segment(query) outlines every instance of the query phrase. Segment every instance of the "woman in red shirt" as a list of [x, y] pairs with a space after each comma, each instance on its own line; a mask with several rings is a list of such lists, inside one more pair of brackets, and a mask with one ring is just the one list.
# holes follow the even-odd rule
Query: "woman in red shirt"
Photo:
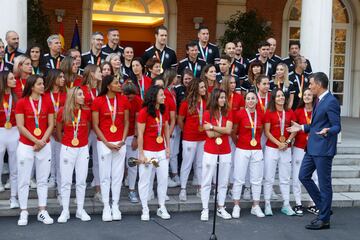
[[151, 85], [151, 78], [148, 77], [144, 75], [145, 69], [144, 65], [141, 58], [139, 57], [134, 57], [131, 63], [132, 69], [133, 72], [136, 77], [136, 79], [133, 79], [134, 83], [138, 86], [139, 94], [139, 95], [143, 101], [147, 91]]
[[208, 221], [209, 215], [209, 211], [208, 206], [212, 180], [215, 173], [216, 172], [217, 160], [219, 160], [218, 184], [218, 204], [217, 215], [225, 219], [231, 219], [231, 215], [226, 211], [224, 206], [231, 165], [231, 150], [229, 140], [229, 136], [232, 130], [232, 112], [228, 110], [228, 106], [226, 96], [226, 92], [223, 90], [215, 88], [212, 92], [207, 106], [207, 110], [204, 114], [204, 128], [206, 132], [206, 138], [204, 146], [204, 151], [202, 167], [201, 197], [203, 209], [201, 213], [201, 221]]
[[19, 100], [22, 96], [23, 91], [26, 84], [27, 78], [32, 74], [32, 70], [31, 59], [25, 55], [20, 55], [14, 59], [14, 65], [13, 72], [16, 79], [16, 81], [15, 94]]
[[39, 211], [37, 219], [45, 224], [52, 224], [53, 220], [46, 211], [48, 184], [48, 178], [50, 173], [51, 161], [51, 147], [49, 143], [49, 139], [54, 129], [54, 110], [51, 102], [45, 100], [42, 96], [44, 92], [44, 80], [38, 75], [32, 75], [27, 79], [22, 98], [17, 102], [16, 109], [16, 121], [20, 134], [20, 142], [17, 149], [18, 191], [21, 213], [18, 221], [18, 225], [27, 225], [28, 221], [27, 200], [28, 202], [29, 187], [31, 171], [35, 160], [36, 172], [37, 190]]
[[[142, 102], [141, 98], [137, 94], [138, 90], [135, 84], [131, 82], [126, 82], [122, 87], [124, 95], [126, 96], [128, 100], [130, 105], [129, 112], [129, 128], [128, 135], [126, 139], [126, 159], [131, 157], [138, 158], [138, 151], [137, 136], [138, 136], [136, 124], [139, 112], [142, 107]], [[129, 188], [129, 193], [128, 197], [131, 203], [138, 203], [138, 197], [136, 192], [135, 187], [137, 176], [138, 168], [137, 166], [131, 167], [126, 164], [127, 170], [127, 176]]]
[[80, 86], [82, 81], [82, 76], [78, 75], [79, 66], [78, 65], [76, 61], [71, 56], [67, 56], [61, 61], [60, 68], [61, 70], [64, 74], [65, 79], [67, 88], [71, 88], [75, 86]]
[[208, 94], [210, 95], [214, 88], [218, 87], [219, 84], [218, 83], [216, 80], [216, 68], [215, 66], [211, 64], [207, 64], [203, 69], [201, 73], [200, 79], [202, 79], [205, 83], [207, 90]]
[[[46, 76], [45, 81], [45, 92], [43, 97], [46, 101], [51, 102], [54, 109], [54, 115], [55, 121], [59, 110], [65, 103], [66, 97], [65, 80], [63, 72], [57, 69], [49, 69]], [[60, 162], [60, 152], [61, 144], [54, 130], [54, 134], [50, 138], [51, 147], [52, 155], [51, 166], [51, 170], [48, 187], [55, 188], [55, 182], [57, 186], [59, 203], [61, 205], [61, 198], [60, 191], [61, 185]], [[56, 129], [56, 121], [54, 126]]]
[[[204, 151], [204, 147], [206, 136], [204, 129], [204, 114], [206, 107], [207, 93], [205, 85], [205, 82], [199, 79], [194, 79], [189, 84], [188, 89], [188, 93], [185, 100], [181, 103], [177, 122], [179, 127], [183, 131], [182, 146], [183, 151], [182, 153], [183, 159], [181, 165], [180, 175], [181, 189], [179, 196], [180, 201], [187, 201], [186, 189], [188, 178], [192, 167], [194, 164], [194, 178], [195, 178], [201, 181], [202, 177], [202, 162]], [[201, 182], [197, 186], [197, 196], [201, 197], [200, 190]]]
[[[293, 159], [292, 164], [293, 171], [292, 172], [292, 178], [293, 182], [292, 187], [296, 205], [294, 208], [296, 215], [301, 216], [303, 215], [303, 209], [301, 201], [301, 183], [298, 177], [301, 164], [305, 154], [305, 148], [307, 144], [307, 138], [308, 134], [303, 132], [304, 131], [299, 131], [296, 136], [295, 139], [292, 156]], [[296, 122], [300, 124], [311, 124], [312, 112], [314, 103], [314, 99], [313, 95], [309, 89], [305, 89], [297, 109], [295, 111]], [[316, 213], [317, 209], [313, 201], [310, 201], [309, 205], [307, 209], [309, 212]], [[316, 170], [313, 174], [313, 178], [316, 184], [318, 184]]]
[[245, 99], [246, 104], [245, 108], [237, 112], [234, 118], [234, 122], [233, 139], [236, 144], [236, 148], [234, 156], [234, 182], [232, 191], [232, 195], [234, 200], [234, 206], [232, 214], [233, 218], [240, 218], [240, 198], [242, 190], [242, 186], [244, 185], [248, 167], [250, 168], [250, 181], [252, 189], [253, 204], [251, 210], [251, 214], [261, 217], [265, 217], [259, 205], [262, 183], [264, 162], [263, 159], [263, 153], [261, 147], [261, 137], [263, 129], [264, 119], [264, 115], [262, 111], [256, 108], [257, 100], [257, 95], [253, 92], [246, 92]]
[[111, 64], [108, 62], [104, 61], [100, 66], [103, 79], [106, 76], [110, 75], [114, 75], [114, 74]]
[[[112, 75], [105, 77], [102, 82], [101, 90], [98, 97], [94, 101], [92, 105], [92, 122], [93, 128], [98, 138], [97, 147], [99, 162], [99, 171], [102, 200], [104, 205], [102, 216], [103, 221], [121, 220], [121, 213], [118, 205], [120, 197], [121, 188], [124, 172], [126, 148], [125, 141], [128, 133], [129, 123], [129, 103], [125, 97], [118, 94], [120, 91], [120, 85], [119, 80]], [[112, 205], [110, 208], [110, 188], [112, 193]]]
[[291, 207], [289, 202], [290, 194], [291, 161], [292, 161], [291, 152], [291, 143], [297, 133], [289, 134], [286, 130], [287, 127], [291, 126], [291, 121], [295, 121], [295, 117], [291, 109], [288, 108], [287, 100], [282, 89], [276, 88], [271, 93], [271, 98], [269, 104], [268, 110], [265, 115], [265, 133], [268, 139], [266, 143], [265, 154], [264, 188], [265, 210], [265, 216], [273, 216], [270, 201], [277, 165], [279, 168], [279, 181], [280, 189], [283, 200], [283, 205], [281, 212], [289, 216], [295, 215], [295, 214]]
[[62, 205], [63, 209], [57, 221], [60, 223], [66, 223], [70, 217], [69, 206], [73, 172], [75, 168], [76, 178], [76, 196], [77, 206], [76, 217], [84, 221], [89, 221], [91, 219], [84, 209], [84, 205], [86, 185], [86, 181], [88, 170], [89, 153], [88, 144], [88, 135], [90, 127], [90, 121], [91, 117], [89, 109], [83, 109], [85, 96], [80, 88], [80, 87], [75, 87], [68, 90], [67, 95], [66, 105], [59, 110], [57, 117], [57, 124], [56, 131], [58, 139], [61, 141], [60, 164], [61, 180], [61, 189]]
[[163, 88], [155, 85], [150, 87], [146, 95], [143, 107], [140, 111], [137, 119], [138, 135], [138, 142], [139, 158], [144, 164], [139, 165], [139, 181], [138, 186], [140, 199], [142, 204], [142, 210], [141, 221], [149, 221], [150, 218], [148, 204], [148, 197], [150, 190], [151, 180], [151, 176], [153, 169], [153, 165], [147, 163], [148, 160], [154, 158], [158, 160], [160, 166], [155, 169], [158, 183], [157, 191], [159, 207], [156, 214], [163, 219], [170, 219], [170, 216], [165, 206], [165, 201], [167, 189], [168, 173], [169, 164], [168, 159], [170, 155], [170, 151], [169, 147], [170, 143], [169, 127], [168, 123], [169, 117], [165, 109], [165, 97]]
[[[10, 207], [11, 209], [20, 207], [17, 198], [17, 185], [16, 150], [18, 145], [19, 139], [19, 134], [18, 130], [16, 126], [15, 115], [15, 110], [17, 99], [16, 95], [14, 91], [16, 85], [16, 81], [14, 76], [10, 71], [0, 72], [0, 103], [1, 101], [0, 110], [0, 173], [2, 173], [5, 153], [7, 151], [8, 155], [9, 169], [10, 172], [9, 177], [10, 186], [11, 190], [10, 197]], [[3, 192], [5, 190], [0, 179], [0, 192]]]
[[[85, 98], [84, 109], [91, 109], [92, 104], [94, 100], [98, 95], [100, 89], [102, 78], [101, 70], [99, 66], [94, 64], [89, 64], [84, 68], [83, 79], [81, 85], [81, 90], [82, 88]], [[91, 149], [92, 168], [93, 176], [94, 177], [92, 181], [91, 186], [95, 186], [95, 190], [94, 199], [101, 202], [100, 182], [99, 175], [99, 166], [97, 148], [97, 138], [95, 132], [91, 129], [89, 136], [89, 146]]]
[[[268, 76], [263, 74], [262, 74], [256, 77], [256, 85], [257, 89], [256, 93], [257, 97], [257, 109], [261, 111], [265, 116], [265, 114], [267, 110], [269, 101], [270, 101], [271, 93], [269, 92], [270, 86], [270, 81]], [[261, 145], [264, 153], [265, 149], [266, 141], [267, 140], [264, 130], [261, 139]]]

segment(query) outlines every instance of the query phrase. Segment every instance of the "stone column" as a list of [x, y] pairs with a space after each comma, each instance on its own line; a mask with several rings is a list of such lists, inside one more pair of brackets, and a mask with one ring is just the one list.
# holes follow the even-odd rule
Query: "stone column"
[[321, 71], [329, 75], [330, 61], [331, 39], [332, 17], [332, 0], [302, 0], [301, 27], [301, 54], [310, 60], [312, 66], [313, 72], [317, 72]]
[[5, 40], [5, 36], [7, 31], [12, 30], [16, 31], [19, 35], [20, 40], [19, 47], [21, 50], [25, 51], [27, 47], [27, 1], [21, 0], [1, 0], [0, 15], [0, 36], [3, 40], [5, 45], [7, 45]]

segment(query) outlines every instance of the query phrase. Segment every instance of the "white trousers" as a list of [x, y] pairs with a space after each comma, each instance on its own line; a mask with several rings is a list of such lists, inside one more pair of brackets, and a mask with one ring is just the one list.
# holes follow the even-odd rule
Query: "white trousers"
[[157, 191], [158, 203], [160, 207], [165, 206], [165, 200], [167, 191], [168, 181], [168, 175], [169, 163], [167, 159], [166, 160], [166, 155], [165, 150], [157, 152], [151, 151], [144, 151], [144, 156], [149, 159], [152, 158], [158, 158], [160, 167], [156, 168], [151, 165], [152, 164], [146, 165], [143, 164], [139, 165], [139, 180], [138, 185], [139, 195], [141, 202], [143, 208], [148, 208], [148, 196], [150, 191], [151, 183], [151, 178], [153, 167], [156, 172], [157, 180]]
[[61, 181], [60, 162], [60, 157], [61, 143], [56, 141], [54, 137], [52, 135], [50, 138], [51, 150], [52, 154], [51, 161], [51, 165], [50, 178], [51, 178], [56, 182], [57, 186], [58, 193], [61, 193]]
[[29, 187], [32, 168], [35, 160], [38, 202], [38, 207], [44, 207], [47, 205], [48, 183], [48, 178], [50, 173], [51, 161], [51, 148], [50, 144], [46, 144], [40, 151], [36, 152], [33, 150], [33, 146], [26, 145], [20, 142], [17, 149], [17, 158], [18, 180], [18, 192], [20, 208], [23, 209], [27, 209], [27, 205], [29, 192]]
[[[118, 151], [113, 151], [108, 148], [102, 141], [98, 141], [97, 145], [99, 164], [99, 171], [102, 200], [105, 206], [109, 205], [110, 193], [110, 188], [112, 193], [112, 204], [118, 204], [120, 198], [121, 188], [124, 173], [126, 149], [126, 146], [122, 146], [122, 148]], [[114, 144], [118, 144], [120, 142], [113, 142]]]
[[278, 149], [266, 146], [265, 153], [265, 164], [264, 187], [264, 198], [266, 202], [270, 202], [273, 185], [274, 183], [277, 165], [279, 169], [279, 181], [280, 189], [284, 203], [284, 205], [289, 205], [290, 191], [291, 164], [291, 147], [284, 151], [281, 151]]
[[129, 189], [131, 190], [135, 190], [136, 179], [137, 177], [138, 168], [137, 166], [131, 167], [128, 166], [127, 161], [130, 157], [138, 158], [138, 151], [137, 149], [135, 150], [132, 149], [131, 144], [133, 140], [134, 136], [128, 136], [126, 139], [126, 164], [128, 177]]
[[202, 168], [202, 176], [201, 191], [201, 195], [202, 205], [204, 209], [208, 209], [210, 195], [212, 179], [214, 175], [216, 176], [217, 159], [219, 155], [219, 165], [218, 188], [218, 206], [224, 206], [225, 202], [226, 195], [231, 165], [231, 153], [227, 154], [220, 154], [220, 155], [204, 152]]
[[178, 126], [179, 125], [175, 125], [175, 126], [172, 137], [170, 139], [170, 150], [171, 148], [170, 157], [170, 167], [171, 171], [173, 174], [177, 174], [178, 172], [178, 157], [180, 144], [181, 130]]
[[92, 129], [89, 134], [88, 141], [88, 146], [92, 148], [92, 171], [94, 179], [95, 185], [96, 186], [100, 186], [99, 167], [98, 153], [97, 146], [97, 141], [98, 143], [97, 137], [94, 131]]
[[204, 145], [205, 141], [189, 141], [183, 140], [182, 143], [183, 148], [183, 152], [182, 154], [183, 158], [181, 166], [180, 175], [181, 188], [185, 190], [190, 172], [193, 165], [193, 162], [197, 162], [194, 165], [194, 177], [198, 180], [198, 184], [201, 185], [202, 168], [204, 151]]
[[69, 210], [69, 205], [71, 190], [73, 173], [75, 168], [76, 180], [76, 191], [77, 209], [83, 209], [85, 197], [86, 185], [86, 180], [88, 172], [89, 150], [87, 145], [83, 147], [76, 148], [63, 145], [61, 146], [60, 159], [61, 183], [61, 189], [62, 205], [64, 210]]
[[234, 165], [236, 146], [231, 137], [229, 135], [229, 141], [231, 149], [231, 157], [232, 155], [231, 167], [229, 177], [229, 183], [231, 183], [231, 185], [234, 181]]
[[[299, 179], [299, 173], [300, 169], [305, 153], [304, 149], [303, 149], [295, 147], [293, 148], [292, 159], [293, 159], [292, 164], [292, 187], [294, 196], [296, 203], [296, 205], [301, 205], [301, 185], [302, 185]], [[314, 171], [312, 178], [316, 184], [317, 186], [318, 184], [318, 180], [317, 173], [318, 172]]]
[[17, 127], [12, 127], [11, 129], [7, 129], [2, 127], [0, 129], [0, 184], [1, 182], [1, 174], [3, 170], [4, 157], [6, 150], [8, 154], [9, 173], [9, 177], [11, 186], [11, 197], [16, 197], [17, 193], [17, 167], [16, 152], [19, 141], [19, 133]]
[[245, 179], [248, 169], [249, 169], [250, 180], [253, 200], [258, 201], [260, 200], [261, 188], [262, 184], [264, 163], [262, 150], [246, 150], [237, 148], [235, 152], [234, 171], [234, 181], [233, 185], [232, 194], [234, 200], [240, 200], [241, 193], [242, 191], [242, 187], [245, 183]]

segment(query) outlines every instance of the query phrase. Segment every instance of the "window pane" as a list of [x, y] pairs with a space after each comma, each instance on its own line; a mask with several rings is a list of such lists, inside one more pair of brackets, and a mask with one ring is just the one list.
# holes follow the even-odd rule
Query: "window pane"
[[298, 27], [290, 27], [290, 34], [289, 38], [293, 40], [298, 39], [300, 39], [300, 28]]
[[143, 3], [142, 5], [141, 1], [131, 0], [132, 1], [124, 0], [117, 0], [113, 10], [116, 11], [122, 12], [137, 13], [145, 13], [145, 9]]
[[335, 41], [346, 41], [346, 30], [344, 29], [336, 29], [335, 32]]
[[289, 19], [291, 20], [300, 21], [301, 15], [301, 2], [303, 1], [299, 0], [296, 0], [294, 4], [292, 10], [291, 8]]
[[348, 23], [349, 21], [349, 19], [347, 11], [345, 5], [339, 0], [334, 0], [333, 3], [333, 11], [332, 9], [333, 15], [333, 21], [335, 21], [337, 23]]
[[110, 10], [111, 0], [94, 0], [93, 3], [93, 10], [103, 10], [107, 11]]
[[346, 50], [346, 42], [335, 42], [335, 47], [334, 45], [335, 50], [335, 54], [345, 54]]
[[340, 105], [343, 105], [343, 95], [341, 94], [334, 94], [334, 95], [338, 100]]
[[333, 71], [333, 80], [343, 80], [344, 78], [344, 68], [334, 68]]
[[335, 55], [334, 58], [334, 67], [344, 67], [345, 65], [345, 56], [337, 55]]
[[344, 82], [342, 81], [334, 81], [333, 83], [333, 87], [332, 89], [334, 93], [343, 93], [344, 89]]

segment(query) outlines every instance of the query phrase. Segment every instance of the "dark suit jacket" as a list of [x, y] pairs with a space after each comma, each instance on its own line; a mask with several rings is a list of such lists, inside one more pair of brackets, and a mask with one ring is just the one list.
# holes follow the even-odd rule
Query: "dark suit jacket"
[[[307, 147], [307, 154], [315, 156], [332, 156], [336, 155], [337, 141], [337, 135], [341, 130], [340, 107], [338, 100], [329, 92], [319, 102], [313, 112], [311, 124], [307, 125], [304, 125], [304, 132], [309, 133]], [[330, 128], [327, 136], [322, 136], [315, 133], [318, 132], [324, 128]]]

